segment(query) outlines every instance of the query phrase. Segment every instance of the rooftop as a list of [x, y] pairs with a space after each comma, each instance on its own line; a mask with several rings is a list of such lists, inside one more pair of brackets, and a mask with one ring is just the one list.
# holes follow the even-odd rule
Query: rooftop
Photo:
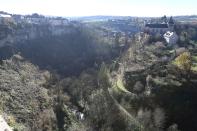
[[157, 23], [155, 24], [146, 24], [145, 27], [154, 28], [168, 28], [168, 24], [161, 24]]

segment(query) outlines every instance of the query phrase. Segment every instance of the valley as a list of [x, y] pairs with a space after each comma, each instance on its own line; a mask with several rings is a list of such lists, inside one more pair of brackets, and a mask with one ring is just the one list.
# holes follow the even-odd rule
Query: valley
[[[75, 20], [58, 17], [51, 18], [36, 14], [29, 15], [27, 16], [6, 14], [12, 17], [0, 17], [0, 114], [12, 130], [17, 131], [189, 131], [193, 131], [197, 130], [196, 98], [197, 72], [196, 68], [197, 58], [197, 36], [196, 38], [197, 25], [189, 23], [185, 23], [179, 22], [180, 17], [175, 17], [173, 21], [169, 22], [170, 17], [153, 18], [117, 17], [80, 18]], [[164, 36], [166, 30], [174, 33], [175, 35]], [[160, 28], [164, 20], [168, 21], [163, 28]]]

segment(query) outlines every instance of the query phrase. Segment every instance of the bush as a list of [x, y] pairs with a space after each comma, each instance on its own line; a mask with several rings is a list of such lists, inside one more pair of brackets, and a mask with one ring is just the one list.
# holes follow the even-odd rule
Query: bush
[[14, 117], [13, 116], [9, 116], [7, 122], [9, 126], [14, 127], [16, 123], [16, 121]]
[[182, 70], [188, 71], [187, 72], [191, 70], [192, 63], [191, 54], [189, 52], [185, 52], [181, 54], [175, 59], [175, 65], [178, 65], [176, 66]]

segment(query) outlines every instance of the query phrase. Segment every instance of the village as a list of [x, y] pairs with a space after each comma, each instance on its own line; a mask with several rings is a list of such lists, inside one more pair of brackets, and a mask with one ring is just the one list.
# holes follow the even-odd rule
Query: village
[[[120, 37], [122, 39], [126, 37], [132, 37], [132, 35], [137, 35], [137, 37], [143, 37], [138, 35], [144, 35], [144, 33], [147, 35], [163, 37], [168, 45], [175, 45], [178, 39], [178, 37], [174, 29], [175, 23], [174, 19], [171, 16], [169, 19], [165, 16], [163, 16], [163, 17], [155, 19], [145, 18], [137, 18], [117, 19], [109, 19], [107, 22], [110, 27], [104, 26], [99, 27], [100, 30], [102, 30], [103, 34], [102, 36], [110, 38]], [[72, 21], [71, 22], [67, 19], [62, 17], [46, 17], [35, 13], [31, 15], [18, 15], [14, 14], [14, 15], [4, 12], [0, 12], [0, 26], [2, 31], [4, 29], [6, 24], [10, 23], [15, 24], [21, 24], [23, 23], [35, 25], [47, 25], [47, 24], [51, 26], [69, 26], [69, 25]], [[113, 24], [115, 28], [113, 28]]]
[[69, 20], [65, 18], [59, 17], [47, 17], [40, 15], [36, 13], [35, 13], [31, 15], [23, 15], [11, 14], [4, 12], [0, 12], [0, 25], [5, 24], [7, 22], [12, 22], [16, 24], [26, 23], [29, 24], [36, 24], [40, 25], [45, 24], [49, 24], [55, 26], [67, 25], [69, 24]]

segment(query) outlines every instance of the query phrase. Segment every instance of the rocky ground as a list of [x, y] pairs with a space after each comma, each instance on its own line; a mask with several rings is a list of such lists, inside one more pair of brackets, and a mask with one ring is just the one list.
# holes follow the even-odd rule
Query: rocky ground
[[12, 131], [12, 130], [2, 116], [0, 114], [0, 129], [1, 127], [0, 131]]

